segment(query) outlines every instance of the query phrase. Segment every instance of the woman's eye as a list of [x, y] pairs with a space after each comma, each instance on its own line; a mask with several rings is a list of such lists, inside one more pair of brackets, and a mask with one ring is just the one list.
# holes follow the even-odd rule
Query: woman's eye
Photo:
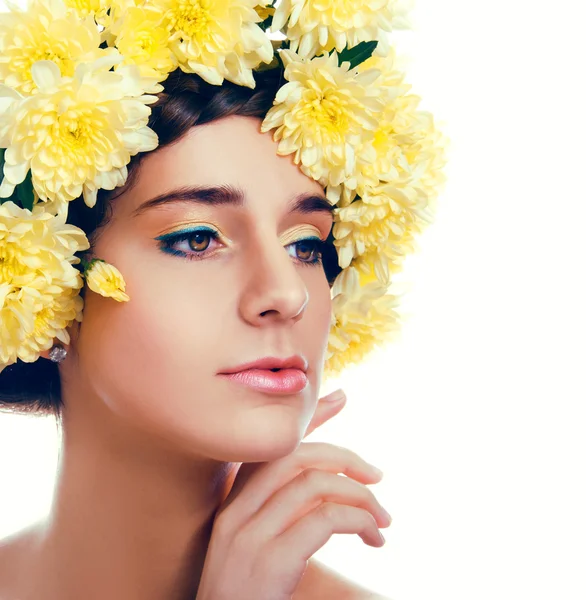
[[[168, 234], [155, 238], [161, 242], [160, 248], [165, 252], [191, 260], [197, 260], [205, 257], [208, 253], [211, 243], [218, 240], [219, 234], [211, 229], [197, 229], [199, 230], [184, 231], [174, 234]], [[288, 245], [287, 248], [294, 248], [293, 257], [301, 263], [313, 265], [321, 263], [326, 242], [316, 237], [312, 237], [299, 240]]]
[[209, 229], [200, 229], [196, 230], [188, 230], [177, 233], [160, 236], [156, 239], [162, 242], [160, 247], [165, 252], [191, 260], [198, 259], [208, 254], [208, 250], [211, 244], [211, 240], [217, 241], [219, 235], [216, 231]]
[[295, 255], [294, 257], [304, 264], [308, 264], [312, 265], [321, 264], [323, 256], [323, 253], [326, 242], [325, 242], [319, 238], [315, 238], [306, 238], [288, 245], [295, 249]]

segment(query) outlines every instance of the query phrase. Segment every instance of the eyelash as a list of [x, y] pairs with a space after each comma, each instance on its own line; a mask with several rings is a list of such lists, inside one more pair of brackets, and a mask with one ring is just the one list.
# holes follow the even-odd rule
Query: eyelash
[[[187, 230], [173, 234], [169, 234], [155, 238], [161, 242], [160, 248], [163, 252], [180, 257], [188, 261], [199, 260], [203, 259], [209, 253], [208, 248], [199, 252], [191, 250], [195, 254], [186, 254], [185, 252], [174, 249], [173, 246], [182, 241], [187, 241], [198, 235], [204, 234], [214, 240], [218, 240], [219, 235], [215, 230], [204, 228], [192, 230]], [[323, 254], [326, 244], [326, 242], [316, 237], [310, 237], [298, 240], [288, 245], [295, 245], [303, 243], [308, 243], [314, 246], [313, 252], [317, 253], [317, 257], [311, 260], [306, 260], [296, 259], [300, 264], [313, 266], [322, 264]]]

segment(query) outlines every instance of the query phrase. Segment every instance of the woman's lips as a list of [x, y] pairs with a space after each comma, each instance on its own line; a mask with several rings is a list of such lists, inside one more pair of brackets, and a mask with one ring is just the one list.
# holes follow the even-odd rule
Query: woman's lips
[[305, 372], [299, 369], [293, 368], [288, 368], [275, 371], [264, 369], [250, 369], [228, 374], [220, 374], [220, 376], [230, 379], [236, 382], [264, 392], [283, 394], [297, 393], [301, 391], [306, 387], [308, 380]]

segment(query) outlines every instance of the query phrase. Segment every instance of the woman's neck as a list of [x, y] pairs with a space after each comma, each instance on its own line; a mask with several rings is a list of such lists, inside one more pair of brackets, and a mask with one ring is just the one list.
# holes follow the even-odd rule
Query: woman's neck
[[86, 417], [91, 412], [85, 405], [82, 419], [72, 415], [64, 415], [63, 439], [50, 513], [30, 534], [28, 555], [18, 575], [22, 598], [42, 598], [46, 600], [62, 600], [66, 598], [104, 598], [126, 600], [194, 600], [196, 595], [217, 509], [229, 492], [240, 463], [222, 463], [215, 461], [199, 461], [167, 451], [146, 435], [143, 441], [135, 429], [122, 430], [122, 420], [95, 415], [91, 420]]

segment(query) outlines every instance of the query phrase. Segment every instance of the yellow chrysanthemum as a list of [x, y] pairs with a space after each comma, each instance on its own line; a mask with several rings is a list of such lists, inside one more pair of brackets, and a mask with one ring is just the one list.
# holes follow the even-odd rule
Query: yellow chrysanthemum
[[377, 123], [373, 139], [357, 149], [356, 172], [338, 186], [329, 186], [326, 192], [331, 202], [345, 207], [352, 202], [356, 196], [364, 196], [366, 189], [373, 189], [381, 183], [389, 183], [400, 189], [413, 188], [419, 207], [427, 198], [430, 203], [438, 194], [445, 179], [443, 169], [446, 163], [446, 152], [448, 140], [435, 126], [433, 117], [429, 112], [418, 110], [420, 97], [407, 93], [412, 87], [403, 82], [404, 74], [398, 69], [394, 48], [387, 57], [371, 57], [357, 67], [357, 72], [366, 72], [372, 68], [380, 70], [381, 75], [373, 84], [385, 99], [382, 111], [376, 115]]
[[345, 62], [339, 67], [337, 52], [309, 60], [301, 59], [291, 50], [281, 50], [280, 55], [285, 66], [284, 78], [288, 81], [277, 93], [274, 103], [262, 123], [261, 132], [276, 128], [272, 139], [279, 141], [278, 154], [285, 155], [295, 153], [294, 160], [305, 174], [324, 185], [339, 186], [346, 179], [352, 176], [356, 168], [355, 148], [365, 145], [373, 139], [377, 123], [375, 115], [382, 110], [382, 96], [378, 87], [372, 85], [380, 73], [376, 68], [358, 74], [353, 70], [349, 70], [349, 63]]
[[397, 243], [391, 238], [379, 247], [372, 245], [352, 261], [352, 265], [360, 274], [361, 285], [375, 281], [382, 285], [387, 286], [391, 285], [391, 276], [402, 271], [405, 257], [418, 251], [415, 236], [422, 228], [405, 229], [402, 239]]
[[357, 149], [356, 170], [338, 186], [328, 186], [326, 192], [330, 201], [338, 206], [333, 233], [339, 257], [339, 264], [344, 268], [351, 264], [364, 274], [374, 275], [381, 284], [389, 283], [389, 272], [397, 269], [406, 255], [413, 251], [414, 235], [422, 233], [423, 229], [433, 221], [437, 196], [445, 179], [443, 171], [446, 161], [445, 153], [448, 141], [434, 126], [433, 118], [429, 113], [416, 110], [420, 100], [417, 96], [405, 94], [411, 87], [403, 83], [403, 74], [394, 67], [395, 56], [392, 50], [386, 58], [372, 57], [357, 67], [360, 73], [376, 67], [382, 74], [372, 85], [379, 87], [386, 100], [383, 110], [378, 114], [374, 140], [369, 140]]
[[95, 260], [85, 274], [86, 280], [89, 288], [93, 291], [105, 297], [110, 297], [119, 302], [124, 302], [129, 301], [129, 297], [125, 292], [126, 285], [123, 277], [118, 269], [102, 260]]
[[360, 363], [376, 348], [396, 338], [401, 326], [400, 316], [394, 309], [398, 304], [398, 296], [387, 294], [387, 288], [375, 282], [361, 286], [358, 272], [354, 267], [350, 267], [339, 274], [332, 288], [332, 319], [328, 342], [328, 346], [325, 356], [324, 375], [325, 379], [337, 375], [349, 365]]
[[111, 23], [120, 17], [129, 9], [143, 4], [143, 0], [63, 0], [68, 8], [68, 12], [75, 15], [79, 18], [92, 17], [96, 23], [104, 27], [110, 27]]
[[411, 86], [404, 83], [405, 73], [403, 69], [405, 65], [405, 57], [398, 56], [394, 47], [390, 46], [388, 51], [385, 56], [381, 56], [374, 54], [357, 66], [359, 72], [374, 68], [380, 70], [381, 74], [376, 83], [379, 86], [387, 88], [392, 93], [392, 97], [395, 97], [410, 90]]
[[0, 197], [11, 197], [16, 185], [22, 182], [30, 167], [34, 188], [41, 199], [67, 203], [83, 194], [87, 206], [94, 206], [98, 188], [113, 189], [126, 181], [129, 158], [137, 153], [154, 149], [158, 144], [158, 137], [147, 125], [151, 109], [145, 104], [155, 101], [157, 97], [143, 95], [144, 84], [136, 67], [126, 66], [115, 72], [109, 71], [110, 67], [123, 59], [119, 56], [102, 58], [94, 63], [78, 65], [73, 78], [62, 77], [56, 64], [50, 61], [39, 61], [32, 66], [33, 78], [40, 92], [24, 99], [7, 86], [0, 86], [0, 147], [7, 148], [5, 155], [4, 178], [0, 187]]
[[75, 14], [83, 18], [83, 17], [92, 16], [99, 22], [106, 14], [110, 4], [110, 0], [64, 0], [68, 8]]
[[[252, 72], [261, 62], [270, 63], [273, 58], [273, 47], [269, 38], [257, 24], [262, 20], [254, 8], [259, 4], [257, 0], [153, 0], [151, 5], [163, 12], [167, 29], [170, 34], [170, 45], [178, 60], [182, 71], [196, 73], [209, 83], [219, 86], [226, 79], [236, 84], [254, 88], [255, 84]], [[260, 6], [267, 5], [263, 1]]]
[[310, 58], [335, 48], [339, 53], [347, 46], [351, 48], [363, 41], [379, 40], [376, 52], [384, 55], [389, 50], [388, 33], [396, 29], [405, 29], [410, 28], [405, 8], [398, 0], [341, 0], [282, 0], [276, 9], [270, 31], [275, 32], [286, 26], [286, 35], [290, 42], [290, 48], [304, 58]]
[[[372, 252], [396, 263], [412, 250], [412, 240], [415, 233], [420, 234], [427, 226], [433, 222], [434, 214], [427, 197], [416, 194], [413, 188], [400, 189], [390, 185], [381, 185], [375, 188], [365, 190], [363, 197], [347, 206], [336, 208], [336, 221], [333, 228], [334, 244], [338, 250], [339, 265], [344, 269], [354, 260], [354, 266], [360, 266], [355, 263], [362, 255]], [[387, 281], [382, 276], [378, 277], [383, 284]], [[379, 269], [388, 270], [380, 264]], [[377, 261], [368, 261], [375, 265]]]
[[81, 321], [83, 301], [78, 294], [84, 283], [80, 273], [73, 265], [81, 261], [73, 255], [90, 247], [85, 233], [80, 229], [65, 222], [65, 215], [52, 215], [44, 210], [42, 204], [35, 205], [32, 212], [21, 208], [10, 200], [0, 206], [0, 323], [0, 372], [7, 366], [14, 363], [19, 359], [25, 362], [33, 362], [38, 359], [41, 352], [50, 348], [55, 337], [67, 344], [70, 340], [66, 328], [75, 320]]
[[352, 264], [365, 273], [367, 264], [377, 265], [377, 278], [383, 283], [387, 280], [390, 264], [399, 264], [406, 255], [414, 252], [414, 237], [421, 234], [425, 228], [434, 222], [437, 196], [445, 177], [441, 169], [445, 163], [442, 143], [443, 139], [434, 134], [428, 138], [427, 145], [432, 147], [433, 152], [420, 151], [419, 156], [415, 153], [410, 157], [414, 161], [420, 161], [416, 168], [402, 171], [394, 183], [381, 183], [374, 187], [362, 187], [359, 192], [363, 195], [349, 204], [342, 200], [337, 208], [336, 221], [333, 228], [334, 244], [338, 249], [339, 263], [342, 268]]
[[[169, 45], [169, 32], [163, 25], [163, 13], [156, 8], [146, 6], [129, 8], [118, 20], [114, 22], [109, 32], [113, 38], [113, 42], [124, 58], [123, 64], [134, 64], [139, 68], [141, 75], [147, 78], [152, 78], [156, 83], [165, 80], [170, 72], [177, 68], [177, 60]], [[162, 90], [162, 85], [148, 91], [155, 93]]]
[[97, 26], [91, 17], [83, 20], [73, 14], [67, 14], [68, 10], [62, 0], [32, 0], [27, 10], [23, 10], [17, 6], [10, 4], [11, 12], [0, 13], [0, 81], [25, 95], [30, 95], [37, 89], [31, 75], [31, 67], [37, 60], [51, 60], [57, 64], [63, 76], [72, 76], [76, 65], [80, 62], [92, 61], [110, 52], [100, 48], [100, 36]]
[[395, 188], [380, 186], [371, 190], [360, 200], [356, 200], [346, 207], [340, 207], [336, 209], [336, 221], [333, 228], [334, 244], [338, 250], [339, 265], [343, 268], [349, 266], [353, 258], [362, 254], [372, 247], [377, 247], [392, 238], [395, 243], [399, 243], [404, 234], [409, 213], [410, 202], [407, 196]]

